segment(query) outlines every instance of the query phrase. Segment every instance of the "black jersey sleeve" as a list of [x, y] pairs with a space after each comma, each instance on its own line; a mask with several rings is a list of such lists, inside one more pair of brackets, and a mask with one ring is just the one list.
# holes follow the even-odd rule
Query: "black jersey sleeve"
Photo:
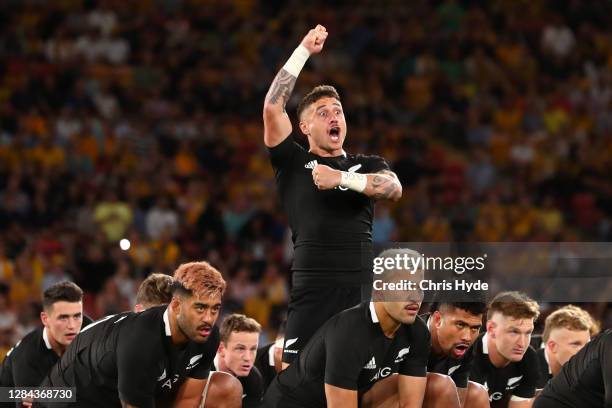
[[530, 346], [529, 346], [521, 362], [523, 377], [518, 387], [513, 391], [512, 395], [523, 398], [532, 398], [534, 397], [539, 374], [538, 361], [536, 351]]
[[411, 328], [412, 335], [410, 341], [410, 349], [405, 359], [400, 364], [398, 373], [402, 375], [418, 377], [425, 377], [427, 373], [427, 364], [431, 349], [431, 336], [424, 322], [419, 318], [416, 319]]
[[253, 366], [247, 378], [247, 382], [243, 382], [243, 393], [247, 395], [243, 398], [243, 408], [257, 408], [261, 406], [264, 392], [263, 378], [257, 367]]
[[355, 331], [338, 319], [326, 338], [325, 343], [325, 383], [331, 385], [341, 388], [351, 390], [358, 390], [358, 381], [361, 370], [368, 361], [367, 348], [355, 335]]
[[204, 355], [201, 362], [189, 373], [189, 377], [196, 379], [207, 379], [213, 365], [215, 355], [220, 343], [220, 337], [219, 332], [216, 325], [209, 338], [205, 344], [205, 349], [203, 352]]
[[35, 361], [29, 356], [22, 353], [17, 360], [14, 361], [13, 368], [13, 377], [15, 386], [29, 386], [33, 387], [39, 385], [46, 373], [41, 373], [40, 361]]
[[13, 357], [11, 355], [14, 348], [7, 353], [0, 367], [0, 386], [5, 387], [14, 387], [13, 374], [12, 361]]
[[367, 165], [366, 169], [365, 169], [367, 173], [376, 173], [380, 172], [384, 170], [391, 170], [388, 164], [382, 157], [373, 155], [371, 156], [367, 156], [367, 162], [366, 160]]
[[604, 408], [612, 408], [612, 332], [608, 332], [610, 333], [605, 334], [604, 344], [602, 346], [602, 351], [600, 355], [603, 382], [604, 384]]
[[157, 363], [156, 355], [159, 359], [166, 353], [160, 339], [157, 326], [145, 328], [142, 324], [133, 328], [124, 328], [119, 336], [117, 347], [117, 363], [118, 389], [120, 400], [140, 408], [149, 407], [154, 407], [154, 400], [156, 379], [159, 374], [156, 369]]
[[277, 146], [267, 148], [270, 154], [270, 159], [272, 164], [275, 169], [287, 168], [294, 159], [296, 154], [301, 147], [294, 142], [292, 135], [290, 135]]

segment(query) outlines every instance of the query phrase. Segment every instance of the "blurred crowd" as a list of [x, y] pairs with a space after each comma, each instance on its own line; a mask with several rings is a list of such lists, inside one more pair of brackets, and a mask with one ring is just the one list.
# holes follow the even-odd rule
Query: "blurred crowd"
[[[132, 2], [116, 0], [1, 1], [0, 13], [0, 347], [7, 347], [37, 323], [40, 291], [59, 280], [72, 279], [86, 291], [85, 311], [94, 318], [131, 308], [139, 282], [151, 272], [171, 273], [180, 262], [205, 258], [225, 274], [229, 283], [226, 311], [244, 311], [272, 333], [282, 319], [288, 296], [288, 270], [291, 260], [291, 242], [262, 137], [261, 109], [264, 96], [277, 70], [310, 27], [319, 22], [331, 33], [322, 54], [312, 58], [300, 77], [288, 109], [293, 119], [297, 100], [316, 83], [331, 83], [339, 89], [349, 125], [346, 150], [384, 155], [403, 183], [404, 196], [398, 205], [377, 204], [373, 237], [375, 241], [612, 241], [612, 55], [611, 2], [604, 0], [493, 0], [486, 2], [450, 0], [323, 2], [232, 0], [147, 0]], [[589, 307], [606, 328], [612, 326], [612, 308], [604, 304]]]

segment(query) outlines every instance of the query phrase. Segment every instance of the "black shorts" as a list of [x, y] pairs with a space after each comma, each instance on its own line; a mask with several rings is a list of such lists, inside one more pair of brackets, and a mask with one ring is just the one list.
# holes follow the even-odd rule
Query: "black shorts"
[[333, 287], [313, 287], [307, 288], [301, 287], [292, 289], [289, 303], [282, 361], [290, 364], [294, 362], [299, 352], [319, 328], [332, 316], [344, 310], [357, 305], [362, 301], [362, 290], [365, 295], [371, 293], [371, 285], [357, 285], [346, 287]]

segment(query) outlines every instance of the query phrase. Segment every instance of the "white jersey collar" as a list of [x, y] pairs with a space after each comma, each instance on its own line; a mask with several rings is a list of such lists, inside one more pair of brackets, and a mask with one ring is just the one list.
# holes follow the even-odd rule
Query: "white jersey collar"
[[166, 336], [171, 336], [171, 330], [169, 320], [169, 316], [168, 312], [169, 306], [168, 306], [165, 311], [163, 315], [163, 319], [165, 328], [165, 332]]
[[43, 335], [42, 336], [45, 344], [47, 348], [48, 349], [52, 349], [51, 343], [50, 343], [47, 330], [47, 327], [45, 327], [43, 331]]
[[371, 318], [373, 323], [379, 323], [379, 319], [378, 319], [374, 305], [374, 302], [370, 302], [369, 305], [370, 312], [371, 314]]
[[489, 354], [488, 345], [488, 333], [487, 333], [483, 336], [482, 341], [482, 348], [483, 354]]

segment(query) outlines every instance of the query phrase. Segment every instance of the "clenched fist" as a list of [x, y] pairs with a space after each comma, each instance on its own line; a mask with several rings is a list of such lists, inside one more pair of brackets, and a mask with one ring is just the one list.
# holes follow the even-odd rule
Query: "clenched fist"
[[323, 47], [325, 41], [328, 35], [325, 27], [321, 25], [317, 25], [313, 30], [312, 28], [300, 43], [312, 54], [320, 53]]
[[337, 170], [325, 165], [318, 164], [314, 168], [312, 172], [313, 181], [319, 190], [325, 190], [332, 189], [340, 185], [342, 178], [341, 171]]

